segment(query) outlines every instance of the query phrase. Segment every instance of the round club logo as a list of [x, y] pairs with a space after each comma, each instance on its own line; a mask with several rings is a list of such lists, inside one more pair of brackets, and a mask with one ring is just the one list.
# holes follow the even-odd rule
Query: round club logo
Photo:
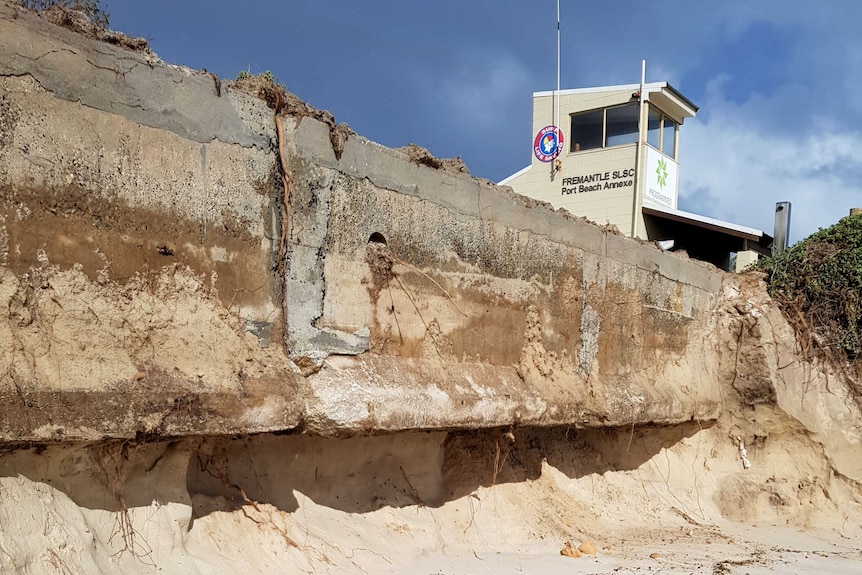
[[550, 125], [541, 129], [537, 134], [534, 141], [534, 152], [537, 158], [542, 162], [549, 162], [555, 159], [561, 152], [563, 147], [564, 139], [562, 131], [555, 126]]

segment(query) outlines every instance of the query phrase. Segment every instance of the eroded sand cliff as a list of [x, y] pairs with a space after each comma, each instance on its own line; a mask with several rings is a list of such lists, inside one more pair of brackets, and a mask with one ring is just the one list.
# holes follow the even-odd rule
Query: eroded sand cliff
[[[305, 573], [660, 572], [669, 573], [853, 572], [862, 560], [862, 416], [852, 388], [837, 368], [807, 358], [757, 276], [734, 276], [623, 237], [406, 150], [382, 149], [303, 104], [282, 105], [278, 123], [268, 103], [205, 74], [164, 64], [149, 52], [130, 52], [56, 25], [10, 4], [1, 4], [0, 17], [0, 570], [12, 573]], [[597, 553], [575, 559], [558, 555], [565, 542], [593, 542]]]

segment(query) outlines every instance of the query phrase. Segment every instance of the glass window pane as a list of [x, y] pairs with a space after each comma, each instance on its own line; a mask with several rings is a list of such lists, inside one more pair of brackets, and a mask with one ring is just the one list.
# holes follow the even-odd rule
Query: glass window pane
[[656, 149], [660, 149], [660, 143], [661, 113], [651, 106], [648, 111], [648, 120], [647, 143]]
[[664, 124], [661, 151], [666, 155], [675, 158], [675, 135], [677, 124], [672, 120], [666, 116], [664, 118]]
[[638, 134], [638, 104], [630, 104], [620, 107], [610, 108], [606, 110], [607, 118], [607, 146], [612, 146], [637, 142]]
[[595, 110], [589, 112], [573, 115], [571, 118], [571, 151], [577, 151], [593, 149], [602, 147], [603, 127], [603, 110]]

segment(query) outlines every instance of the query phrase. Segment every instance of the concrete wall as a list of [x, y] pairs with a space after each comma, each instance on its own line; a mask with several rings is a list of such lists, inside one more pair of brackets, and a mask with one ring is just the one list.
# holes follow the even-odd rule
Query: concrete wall
[[0, 15], [3, 61], [0, 65], [0, 177], [10, 249], [5, 265], [18, 273], [37, 263], [36, 252], [42, 248], [54, 261], [77, 262], [93, 277], [108, 261], [113, 276], [125, 280], [138, 271], [181, 261], [200, 273], [217, 273], [222, 297], [250, 321], [274, 317], [274, 287], [265, 281], [270, 256], [271, 214], [275, 192], [271, 182], [273, 128], [270, 110], [261, 102], [227, 90], [219, 98], [213, 77], [205, 73], [157, 63], [153, 56], [124, 51], [45, 22], [33, 15], [3, 4]]
[[[285, 195], [272, 113], [263, 101], [241, 93], [205, 73], [165, 65], [151, 55], [132, 53], [75, 34], [4, 3], [0, 7], [0, 187], [3, 242], [2, 302], [12, 311], [0, 319], [3, 394], [9, 401], [0, 413], [5, 441], [197, 433], [237, 433], [298, 427], [320, 434], [529, 425], [616, 426], [715, 419], [719, 411], [719, 382], [708, 377], [718, 362], [711, 342], [721, 272], [622, 237], [489, 182], [442, 169], [351, 134], [336, 158], [330, 124], [306, 115], [284, 117]], [[98, 401], [112, 406], [108, 411], [86, 408]], [[49, 325], [63, 326], [62, 338], [51, 332]], [[69, 412], [66, 397], [79, 406]]]
[[[713, 359], [708, 333], [721, 275], [711, 268], [624, 238], [483, 181], [410, 162], [404, 153], [351, 136], [339, 161], [332, 151], [326, 125], [304, 118], [287, 134], [296, 149], [292, 170], [297, 189], [291, 205], [291, 238], [314, 238], [312, 245], [302, 245], [291, 263], [324, 287], [313, 304], [316, 330], [349, 338], [368, 331], [370, 353], [346, 359], [336, 346], [326, 352], [339, 354], [309, 379], [313, 397], [308, 421], [324, 427], [360, 420], [375, 428], [483, 426], [493, 421], [540, 425], [572, 424], [597, 425], [641, 421], [670, 422], [679, 417], [707, 417], [718, 405], [714, 381], [691, 385]], [[305, 282], [287, 283], [287, 302], [292, 292], [308, 294]], [[293, 325], [287, 305], [289, 331], [306, 329], [305, 324]], [[368, 239], [385, 238], [385, 247]], [[316, 350], [302, 350], [312, 359]]]

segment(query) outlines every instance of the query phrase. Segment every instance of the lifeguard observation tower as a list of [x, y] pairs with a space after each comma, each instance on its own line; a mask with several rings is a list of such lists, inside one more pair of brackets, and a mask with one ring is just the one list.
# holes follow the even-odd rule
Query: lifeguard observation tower
[[691, 257], [710, 262], [727, 270], [734, 259], [737, 270], [756, 260], [759, 254], [769, 255], [773, 238], [762, 231], [678, 210], [680, 129], [686, 119], [695, 117], [698, 107], [666, 82], [651, 83], [539, 92], [533, 94], [533, 139], [530, 165], [500, 182], [511, 187], [518, 193], [543, 201], [601, 224], [613, 224], [625, 235], [658, 242], [664, 249], [685, 250]]

